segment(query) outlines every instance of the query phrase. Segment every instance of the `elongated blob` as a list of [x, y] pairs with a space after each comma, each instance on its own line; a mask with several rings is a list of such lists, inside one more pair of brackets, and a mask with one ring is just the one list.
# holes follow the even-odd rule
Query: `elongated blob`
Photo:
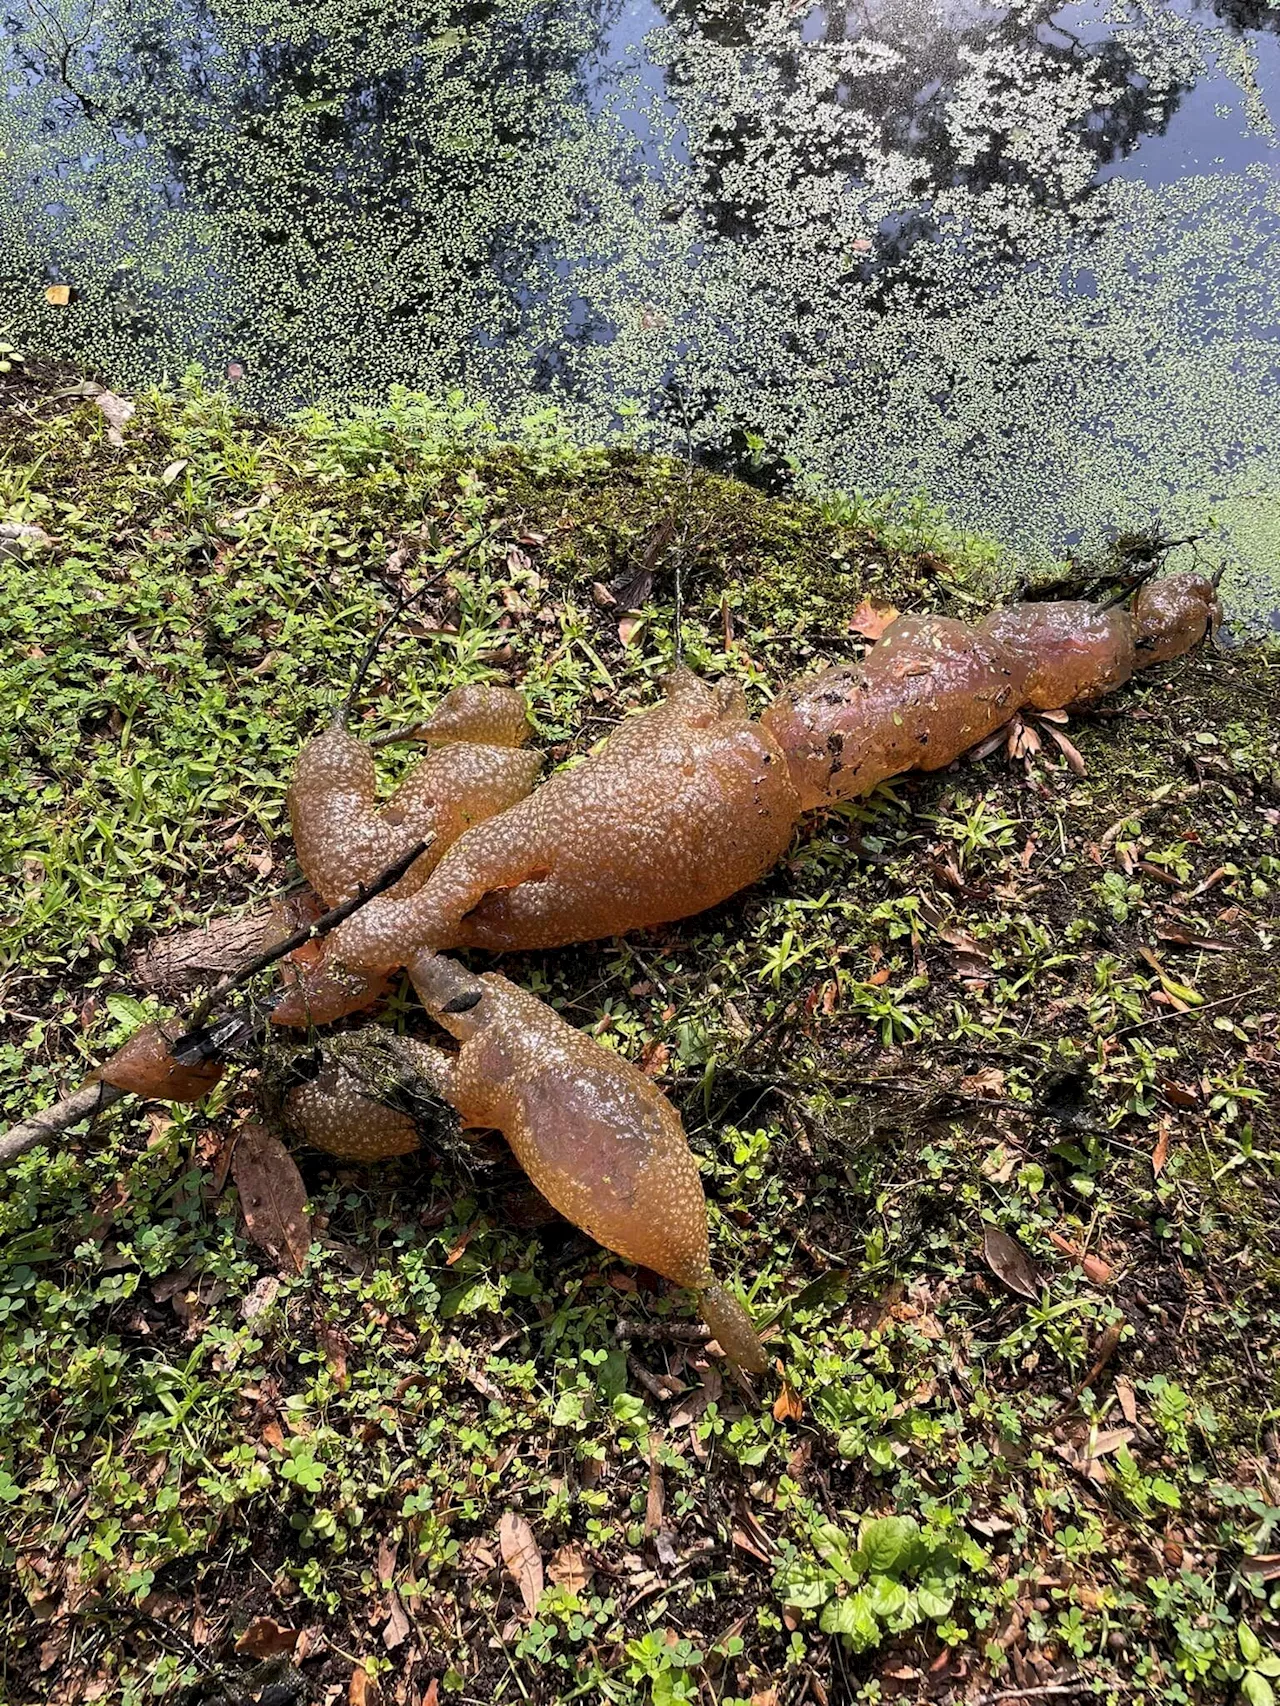
[[399, 965], [416, 947], [479, 947], [498, 951], [553, 947], [676, 920], [714, 906], [761, 876], [783, 853], [802, 811], [867, 794], [881, 781], [912, 769], [939, 770], [998, 729], [1024, 705], [1043, 709], [1090, 700], [1124, 682], [1136, 665], [1173, 656], [1201, 639], [1217, 605], [1211, 584], [1193, 575], [1144, 586], [1133, 612], [1082, 603], [1021, 605], [994, 612], [977, 626], [933, 615], [899, 617], [861, 664], [830, 669], [790, 685], [755, 725], [732, 687], [708, 688], [684, 670], [672, 678], [666, 703], [627, 721], [583, 764], [558, 774], [515, 807], [463, 835], [416, 894], [394, 893], [373, 903], [338, 932], [336, 950], [350, 965], [373, 971]]
[[769, 733], [748, 718], [742, 692], [727, 682], [712, 690], [686, 670], [671, 677], [665, 702], [620, 724], [601, 749], [579, 766], [559, 772], [521, 803], [463, 836], [442, 860], [428, 890], [405, 900], [394, 892], [372, 903], [338, 933], [337, 950], [349, 964], [366, 968], [397, 966], [414, 946], [548, 947], [616, 934], [700, 912], [755, 881], [776, 863], [790, 840], [800, 807], [780, 751]]
[[1017, 604], [992, 611], [980, 624], [980, 630], [1028, 662], [1029, 670], [1023, 690], [1023, 706], [1045, 710], [1089, 702], [1125, 684], [1136, 667], [1132, 620], [1128, 610], [1080, 601]]
[[416, 764], [382, 808], [376, 803], [377, 770], [370, 747], [340, 727], [332, 727], [310, 741], [300, 754], [288, 799], [297, 857], [310, 884], [329, 906], [349, 898], [420, 839], [432, 843], [390, 893], [407, 896], [420, 888], [451, 844], [468, 828], [508, 808], [529, 793], [541, 769], [541, 755], [512, 747], [460, 742], [435, 747]]
[[531, 1181], [559, 1212], [606, 1247], [698, 1293], [708, 1322], [727, 1355], [742, 1367], [759, 1372], [766, 1366], [762, 1348], [744, 1308], [717, 1282], [710, 1267], [705, 1199], [698, 1171], [676, 1110], [641, 1070], [564, 1022], [548, 1005], [495, 973], [477, 978], [438, 956], [420, 953], [409, 962], [410, 975], [426, 1007], [462, 1044], [452, 1067], [436, 1081], [467, 1125], [501, 1130]]
[[862, 663], [826, 670], [786, 688], [760, 719], [785, 754], [803, 810], [868, 793], [880, 782], [911, 769], [940, 769], [1005, 723], [1022, 704], [1030, 664], [1000, 642], [964, 623], [941, 617], [901, 617], [894, 621]]
[[343, 1159], [365, 1164], [411, 1153], [420, 1146], [414, 1119], [365, 1094], [358, 1078], [339, 1063], [326, 1062], [315, 1078], [292, 1089], [284, 1104], [284, 1116], [290, 1127], [314, 1147]]

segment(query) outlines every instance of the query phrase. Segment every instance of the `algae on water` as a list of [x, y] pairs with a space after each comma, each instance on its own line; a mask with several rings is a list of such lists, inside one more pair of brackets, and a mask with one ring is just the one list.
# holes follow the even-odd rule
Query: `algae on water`
[[[216, 375], [239, 363], [244, 400], [267, 410], [376, 401], [392, 384], [481, 395], [505, 419], [554, 400], [577, 432], [713, 450], [761, 441], [817, 482], [867, 490], [926, 488], [968, 524], [1000, 533], [1030, 559], [1097, 548], [1111, 528], [1206, 532], [1201, 553], [1228, 561], [1227, 598], [1241, 627], [1265, 627], [1280, 602], [1274, 516], [1280, 485], [1280, 153], [1275, 128], [1280, 12], [1274, 5], [991, 5], [982, 0], [884, 0], [854, 7], [756, 0], [551, 6], [543, 0], [320, 5], [303, 10], [279, 0], [6, 1], [0, 147], [9, 192], [0, 208], [0, 316], [33, 344], [97, 366], [123, 387], [202, 362]], [[75, 287], [69, 309], [44, 301], [54, 279]]]

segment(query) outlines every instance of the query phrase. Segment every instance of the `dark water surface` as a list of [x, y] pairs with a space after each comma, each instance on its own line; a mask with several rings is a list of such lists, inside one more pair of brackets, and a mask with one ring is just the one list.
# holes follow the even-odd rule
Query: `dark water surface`
[[[240, 362], [244, 400], [268, 411], [379, 402], [392, 385], [481, 396], [504, 423], [554, 403], [580, 433], [790, 456], [814, 480], [865, 491], [925, 487], [965, 523], [995, 531], [1030, 558], [1097, 547], [1113, 528], [1203, 532], [1242, 627], [1274, 626], [1280, 588], [1280, 3], [992, 5], [980, 0], [666, 0], [490, 0], [464, 7], [418, 0], [386, 7], [350, 0], [0, 0], [0, 327], [133, 386], [199, 360], [215, 375]], [[75, 287], [70, 309], [45, 304], [51, 281]]]

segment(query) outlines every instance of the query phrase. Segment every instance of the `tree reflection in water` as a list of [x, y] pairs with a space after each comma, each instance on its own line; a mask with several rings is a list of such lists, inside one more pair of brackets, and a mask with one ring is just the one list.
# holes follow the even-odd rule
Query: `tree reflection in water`
[[[264, 408], [375, 400], [396, 382], [439, 393], [465, 385], [507, 415], [552, 398], [582, 432], [610, 432], [627, 403], [633, 429], [658, 441], [673, 432], [668, 397], [700, 399], [693, 435], [706, 454], [747, 428], [821, 478], [866, 488], [924, 483], [968, 520], [996, 527], [1032, 552], [1097, 538], [1109, 523], [1195, 525], [1215, 503], [1245, 556], [1266, 556], [1255, 492], [1280, 490], [1276, 349], [1280, 287], [1268, 262], [1280, 201], [1265, 98], [1280, 63], [1274, 6], [1215, 0], [1212, 14], [1140, 0], [1109, 24], [1096, 7], [966, 0], [672, 0], [661, 17], [643, 0], [491, 0], [466, 8], [425, 0], [394, 8], [332, 0], [304, 12], [288, 0], [9, 0], [3, 41], [8, 87], [0, 138], [17, 191], [0, 211], [0, 298], [18, 302], [17, 331], [132, 384], [201, 359], [213, 372], [240, 361], [248, 400]], [[56, 276], [77, 288], [70, 312], [44, 306], [43, 284]]]

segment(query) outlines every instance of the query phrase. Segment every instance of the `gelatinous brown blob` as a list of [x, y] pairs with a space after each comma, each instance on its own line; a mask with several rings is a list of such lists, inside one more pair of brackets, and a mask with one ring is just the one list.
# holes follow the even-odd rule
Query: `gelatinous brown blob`
[[608, 1248], [704, 1295], [709, 1321], [724, 1350], [744, 1367], [763, 1370], [764, 1354], [744, 1310], [716, 1282], [710, 1268], [705, 1201], [698, 1170], [675, 1109], [642, 1071], [566, 1023], [546, 1004], [495, 973], [477, 979], [425, 953], [410, 960], [410, 973], [426, 1005], [462, 1043], [446, 1092], [466, 1124], [501, 1130], [534, 1185], [560, 1213]]
[[281, 964], [281, 978], [285, 989], [272, 1008], [270, 1019], [273, 1024], [301, 1028], [326, 1025], [349, 1015], [369, 1009], [388, 995], [393, 985], [384, 974], [352, 971], [336, 962], [327, 937], [323, 942], [308, 945], [308, 950], [298, 950]]
[[139, 1030], [91, 1076], [90, 1082], [98, 1080], [144, 1097], [176, 1102], [194, 1102], [204, 1097], [222, 1077], [224, 1066], [217, 1061], [205, 1061], [183, 1066], [172, 1056], [171, 1045], [181, 1033], [181, 1026], [171, 1023], [166, 1025], [149, 1024]]
[[1221, 622], [1221, 610], [1214, 584], [1204, 576], [1187, 572], [1148, 582], [1138, 590], [1133, 609], [1133, 628], [1139, 668], [1144, 669], [1177, 657], [1190, 650], [1204, 638], [1207, 631]]
[[513, 689], [499, 685], [472, 684], [455, 689], [448, 693], [427, 721], [413, 730], [411, 738], [433, 743], [461, 741], [520, 748], [529, 740], [532, 730], [523, 701]]
[[883, 780], [908, 770], [941, 768], [1003, 724], [1020, 706], [1029, 670], [1027, 661], [970, 625], [941, 617], [901, 617], [893, 622], [862, 664], [831, 669], [787, 687], [761, 719], [786, 755], [803, 810], [865, 794]]
[[420, 1147], [415, 1123], [410, 1117], [363, 1093], [359, 1080], [340, 1065], [327, 1061], [316, 1078], [293, 1089], [285, 1101], [285, 1118], [290, 1127], [313, 1146], [344, 1160], [368, 1163], [410, 1153]]
[[748, 719], [741, 692], [727, 682], [712, 690], [686, 670], [672, 677], [664, 703], [624, 722], [585, 764], [558, 773], [518, 805], [461, 837], [417, 896], [379, 898], [346, 923], [338, 934], [339, 950], [349, 964], [375, 968], [401, 964], [414, 946], [475, 946], [498, 950], [554, 946], [621, 933], [701, 912], [757, 880], [778, 860], [788, 843], [800, 808], [780, 752], [770, 735]]
[[540, 772], [541, 756], [515, 747], [460, 741], [434, 748], [415, 765], [381, 809], [376, 803], [376, 771], [371, 748], [342, 728], [332, 727], [308, 743], [300, 754], [288, 799], [298, 861], [311, 885], [329, 906], [347, 900], [422, 838], [432, 843], [390, 893], [410, 895], [422, 885], [453, 841], [469, 827], [503, 811], [528, 794]]
[[1027, 603], [1004, 607], [991, 612], [980, 624], [981, 631], [1002, 643], [1030, 664], [1024, 689], [1024, 704], [1035, 709], [1052, 709], [1090, 701], [1124, 684], [1136, 668], [1132, 624], [1128, 610], [1081, 601]]

